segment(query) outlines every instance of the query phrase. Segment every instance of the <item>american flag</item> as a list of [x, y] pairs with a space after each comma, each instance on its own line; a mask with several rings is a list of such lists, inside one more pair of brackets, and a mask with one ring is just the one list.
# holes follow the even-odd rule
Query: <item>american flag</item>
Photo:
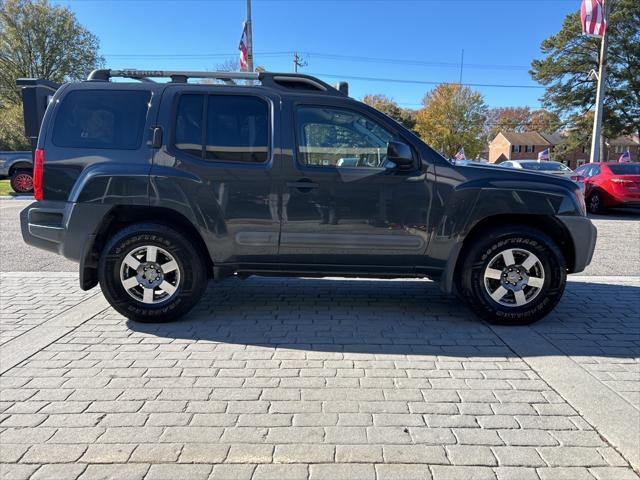
[[464, 148], [461, 148], [456, 154], [454, 157], [455, 160], [466, 160], [466, 158]]
[[243, 26], [243, 31], [240, 42], [239, 46], [240, 54], [240, 71], [247, 71], [248, 65], [248, 41], [247, 26], [246, 21]]
[[603, 37], [606, 26], [605, 15], [603, 4], [603, 0], [583, 0], [581, 10], [582, 31], [584, 35], [599, 37]]
[[550, 149], [547, 148], [538, 154], [538, 161], [549, 161], [550, 159]]
[[618, 161], [621, 162], [626, 163], [631, 162], [631, 156], [629, 151], [625, 151], [620, 157]]

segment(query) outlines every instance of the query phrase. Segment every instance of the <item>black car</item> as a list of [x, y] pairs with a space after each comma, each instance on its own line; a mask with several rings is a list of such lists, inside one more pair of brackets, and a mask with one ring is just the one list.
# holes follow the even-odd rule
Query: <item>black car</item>
[[[443, 291], [457, 293], [477, 315], [494, 323], [526, 324], [546, 316], [561, 299], [568, 273], [580, 272], [589, 264], [595, 247], [596, 230], [586, 215], [580, 188], [567, 179], [503, 169], [453, 165], [408, 130], [376, 110], [348, 97], [346, 83], [333, 87], [316, 78], [298, 74], [96, 70], [84, 82], [64, 84], [57, 89], [45, 112], [35, 154], [35, 202], [21, 214], [24, 241], [79, 262], [81, 288], [89, 289], [98, 284], [113, 307], [128, 318], [144, 322], [173, 320], [189, 311], [204, 293], [208, 279], [239, 275], [427, 277], [438, 281]], [[38, 80], [20, 80], [23, 89], [38, 89]], [[42, 96], [25, 94], [25, 111], [37, 111], [26, 99]], [[111, 82], [114, 77], [130, 78], [130, 82]], [[208, 83], [191, 82], [204, 77]]]

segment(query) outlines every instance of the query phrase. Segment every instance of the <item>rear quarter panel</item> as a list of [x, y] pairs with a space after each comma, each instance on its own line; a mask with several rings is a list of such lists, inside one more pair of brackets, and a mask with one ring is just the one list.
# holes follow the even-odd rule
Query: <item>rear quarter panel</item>
[[[149, 144], [151, 129], [156, 120], [161, 87], [149, 84], [97, 82], [83, 82], [65, 85], [57, 91], [45, 115], [37, 146], [45, 149], [44, 174], [44, 199], [54, 201], [65, 201], [89, 203], [126, 204], [148, 204], [148, 176], [151, 165], [152, 151]], [[60, 111], [62, 103], [69, 94], [76, 91], [102, 91], [111, 89], [138, 91], [149, 91], [150, 98], [140, 145], [136, 149], [84, 148], [61, 147], [55, 144], [52, 138], [54, 126]]]

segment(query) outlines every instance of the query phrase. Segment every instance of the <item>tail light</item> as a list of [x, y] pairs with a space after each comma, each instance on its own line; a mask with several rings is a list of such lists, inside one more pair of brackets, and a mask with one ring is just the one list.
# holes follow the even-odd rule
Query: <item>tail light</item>
[[579, 175], [574, 175], [570, 177], [571, 180], [575, 182], [584, 182], [585, 180], [585, 176]]
[[36, 201], [43, 201], [43, 175], [44, 153], [44, 149], [36, 149], [34, 159], [33, 180], [34, 196]]

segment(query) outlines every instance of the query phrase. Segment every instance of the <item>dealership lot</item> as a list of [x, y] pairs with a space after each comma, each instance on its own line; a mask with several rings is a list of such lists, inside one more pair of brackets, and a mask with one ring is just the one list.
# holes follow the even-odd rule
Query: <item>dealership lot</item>
[[598, 218], [599, 242], [594, 262], [585, 274], [571, 277], [562, 302], [552, 315], [532, 327], [502, 328], [485, 325], [429, 281], [233, 278], [209, 286], [209, 293], [184, 322], [149, 326], [127, 321], [108, 307], [99, 291], [80, 292], [73, 264], [27, 248], [17, 240], [17, 201], [1, 202], [2, 223], [0, 355], [0, 478], [290, 479], [353, 479], [635, 479], [640, 465], [640, 338], [639, 217], [623, 213]]

